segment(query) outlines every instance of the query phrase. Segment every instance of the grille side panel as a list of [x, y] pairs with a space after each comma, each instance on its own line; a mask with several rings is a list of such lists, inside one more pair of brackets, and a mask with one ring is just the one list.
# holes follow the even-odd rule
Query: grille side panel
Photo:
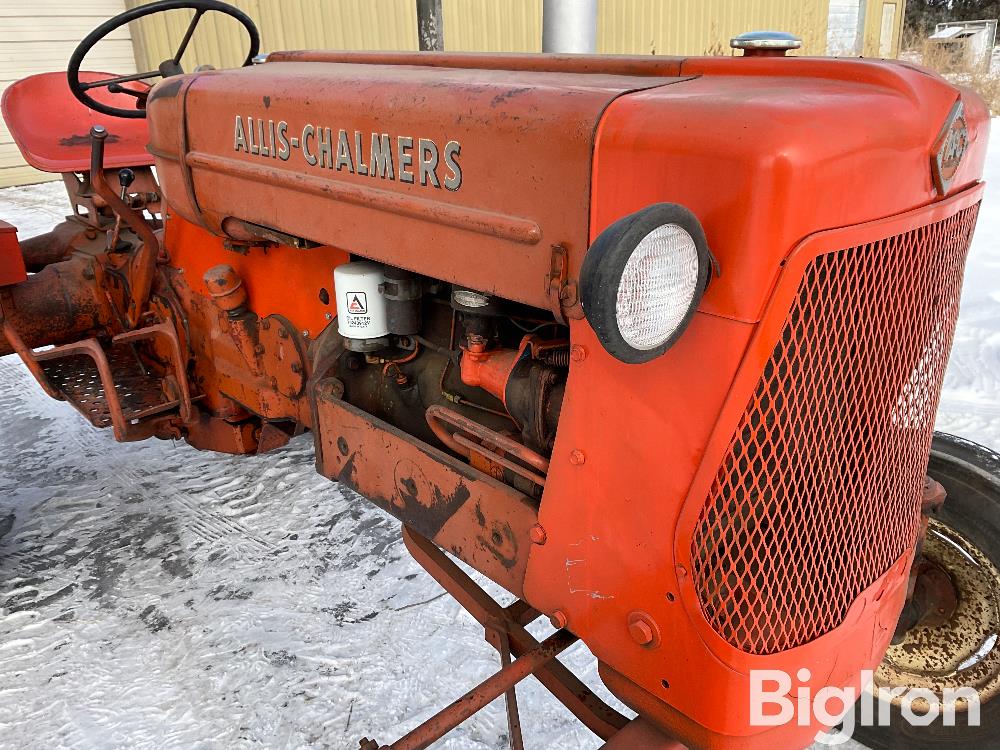
[[703, 614], [716, 633], [746, 654], [775, 654], [809, 642], [840, 626], [854, 600], [913, 545], [919, 522], [919, 504], [936, 409], [958, 312], [964, 263], [979, 206], [975, 204], [947, 218], [881, 240], [818, 255], [807, 266], [776, 343], [731, 440], [694, 529], [691, 548], [693, 580]]

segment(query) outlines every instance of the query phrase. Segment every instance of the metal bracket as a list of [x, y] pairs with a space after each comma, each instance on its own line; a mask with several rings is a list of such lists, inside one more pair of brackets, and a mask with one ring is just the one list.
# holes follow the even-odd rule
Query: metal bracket
[[569, 270], [568, 251], [561, 245], [553, 245], [550, 261], [550, 271], [546, 278], [546, 288], [549, 299], [550, 308], [558, 321], [565, 323], [569, 319], [579, 319], [583, 317], [583, 312], [579, 300], [578, 286], [576, 281], [569, 278]]

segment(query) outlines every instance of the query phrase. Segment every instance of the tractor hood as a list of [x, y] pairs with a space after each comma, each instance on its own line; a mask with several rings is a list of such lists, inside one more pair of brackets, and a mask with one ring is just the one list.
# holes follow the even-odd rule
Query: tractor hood
[[[457, 55], [421, 53], [283, 52], [254, 67], [169, 78], [155, 87], [148, 101], [151, 147], [166, 198], [174, 212], [218, 234], [247, 239], [247, 223], [279, 232], [287, 245], [322, 244], [541, 308], [556, 309], [548, 280], [555, 271], [571, 283], [561, 286], [563, 311], [577, 317], [572, 281], [595, 234], [627, 211], [660, 201], [683, 203], [699, 216], [723, 273], [703, 301], [702, 310], [747, 321], [756, 320], [782, 262], [795, 244], [816, 231], [882, 218], [941, 199], [980, 179], [987, 118], [983, 103], [924, 70], [896, 63], [800, 58], [663, 58]], [[942, 153], [941, 136], [960, 103], [959, 160], [952, 160], [946, 186], [936, 185], [931, 164]]]
[[545, 279], [551, 267], [552, 245], [563, 245], [577, 267], [587, 247], [592, 152], [598, 122], [609, 103], [625, 93], [680, 82], [674, 62], [644, 71], [649, 75], [461, 68], [339, 62], [287, 61], [171, 79], [157, 86], [149, 101], [151, 144], [165, 194], [175, 212], [218, 233], [237, 234], [231, 216], [361, 255], [540, 307], [549, 307]]

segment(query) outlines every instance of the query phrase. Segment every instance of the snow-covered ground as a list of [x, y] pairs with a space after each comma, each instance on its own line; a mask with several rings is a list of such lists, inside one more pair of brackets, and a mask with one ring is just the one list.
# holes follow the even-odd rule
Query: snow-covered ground
[[[283, 451], [260, 457], [236, 458], [200, 453], [180, 443], [115, 444], [109, 432], [91, 429], [68, 405], [48, 400], [16, 359], [0, 358], [0, 745], [13, 748], [261, 748], [355, 748], [363, 735], [391, 742], [497, 668], [497, 656], [482, 639], [482, 630], [411, 560], [401, 544], [396, 521], [315, 474], [310, 438], [299, 438]], [[969, 263], [959, 326], [938, 420], [940, 428], [1000, 449], [1000, 187], [987, 192]], [[600, 743], [530, 679], [518, 690], [528, 748], [597, 748]], [[18, 226], [23, 237], [46, 230], [68, 210], [60, 183], [0, 191], [0, 216]], [[437, 747], [469, 750], [506, 748], [502, 701], [462, 725]], [[607, 699], [588, 652], [579, 644], [563, 658]], [[991, 151], [986, 178], [1000, 186], [1000, 137]]]

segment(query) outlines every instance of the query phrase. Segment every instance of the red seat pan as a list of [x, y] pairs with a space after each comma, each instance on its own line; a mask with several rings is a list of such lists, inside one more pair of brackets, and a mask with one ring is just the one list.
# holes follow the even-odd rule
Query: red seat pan
[[[104, 164], [109, 168], [152, 165], [154, 159], [147, 151], [148, 131], [145, 119], [116, 118], [93, 111], [75, 98], [70, 90], [65, 71], [33, 75], [11, 84], [5, 91], [0, 104], [0, 110], [14, 140], [27, 163], [39, 170], [52, 173], [83, 172], [90, 169], [90, 127], [97, 124], [104, 125], [109, 133], [106, 143]], [[104, 87], [90, 92], [94, 99], [102, 103], [123, 108], [134, 108], [135, 98], [125, 94], [113, 94]], [[80, 72], [81, 81], [92, 81], [110, 78], [116, 74], [94, 72]], [[149, 87], [141, 82], [131, 82], [129, 86]]]

